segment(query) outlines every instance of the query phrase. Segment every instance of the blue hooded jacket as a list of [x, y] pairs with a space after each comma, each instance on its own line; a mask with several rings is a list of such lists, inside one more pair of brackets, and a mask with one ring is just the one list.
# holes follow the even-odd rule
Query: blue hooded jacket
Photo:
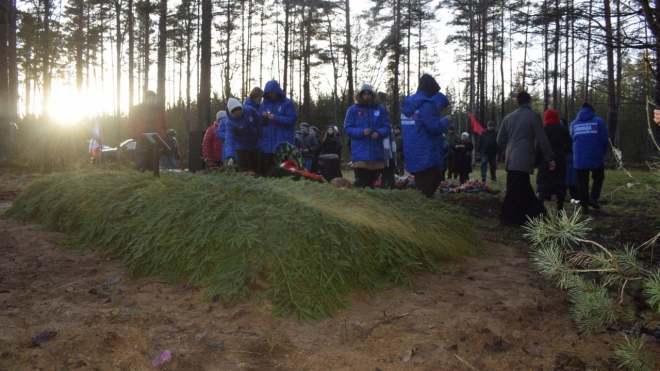
[[[236, 118], [227, 111], [227, 117], [225, 137], [223, 148], [223, 159], [228, 159], [230, 156], [237, 160], [236, 150], [255, 150], [259, 149], [259, 141], [261, 137], [260, 117], [256, 110], [248, 105], [244, 105], [242, 116]], [[215, 134], [222, 139], [221, 134], [221, 126]]]
[[228, 158], [227, 157], [226, 146], [224, 144], [226, 137], [227, 118], [225, 116], [220, 122], [216, 131], [216, 136], [223, 141], [223, 146], [222, 150], [221, 159], [223, 161]]
[[243, 103], [244, 106], [247, 105], [251, 106], [253, 108], [259, 113], [260, 113], [260, 105], [253, 101], [250, 97], [246, 97], [245, 101]]
[[[283, 141], [287, 142], [291, 144], [295, 144], [295, 127], [298, 117], [293, 101], [285, 96], [285, 94], [276, 80], [271, 80], [266, 83], [264, 90], [264, 97], [260, 107], [259, 113], [261, 118], [262, 131], [263, 139], [261, 145], [261, 152], [270, 154], [275, 153], [276, 147]], [[270, 120], [261, 116], [264, 111], [274, 114], [275, 120]], [[278, 96], [272, 100], [267, 93], [274, 93]]]
[[576, 120], [572, 122], [570, 129], [573, 145], [573, 164], [575, 169], [591, 169], [600, 167], [604, 165], [604, 157], [607, 151], [609, 144], [609, 136], [607, 128], [604, 121], [600, 118], [596, 116], [593, 108], [585, 107], [580, 110]]
[[411, 173], [416, 173], [434, 166], [442, 168], [445, 164], [443, 150], [445, 141], [443, 135], [449, 124], [448, 119], [439, 117], [439, 109], [447, 106], [449, 102], [446, 96], [439, 92], [439, 87], [433, 78], [429, 75], [424, 75], [420, 80], [420, 85], [416, 93], [406, 98], [402, 104], [401, 124], [402, 128], [404, 155], [407, 170]]
[[[389, 136], [391, 132], [391, 123], [386, 109], [382, 105], [376, 104], [369, 106], [359, 104], [355, 104], [348, 108], [345, 120], [344, 132], [351, 138], [351, 153], [353, 162], [362, 161], [381, 161], [385, 163], [383, 139]], [[379, 138], [375, 140], [368, 136], [363, 136], [363, 131], [368, 128], [380, 134]]]

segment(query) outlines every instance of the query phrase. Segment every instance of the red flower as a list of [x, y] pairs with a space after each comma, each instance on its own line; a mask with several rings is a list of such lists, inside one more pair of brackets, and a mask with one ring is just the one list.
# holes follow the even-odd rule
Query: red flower
[[360, 117], [364, 116], [364, 109], [361, 109], [359, 113], [359, 116], [362, 116]]

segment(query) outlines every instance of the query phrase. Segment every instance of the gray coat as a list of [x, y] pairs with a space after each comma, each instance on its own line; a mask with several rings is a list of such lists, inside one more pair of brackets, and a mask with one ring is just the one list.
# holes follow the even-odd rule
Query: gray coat
[[527, 105], [522, 105], [516, 110], [505, 117], [497, 138], [497, 142], [500, 147], [505, 150], [505, 169], [508, 171], [520, 171], [532, 174], [534, 172], [535, 162], [536, 143], [537, 143], [546, 161], [550, 162], [554, 160], [554, 155], [544, 130], [543, 121], [539, 113], [535, 112]]

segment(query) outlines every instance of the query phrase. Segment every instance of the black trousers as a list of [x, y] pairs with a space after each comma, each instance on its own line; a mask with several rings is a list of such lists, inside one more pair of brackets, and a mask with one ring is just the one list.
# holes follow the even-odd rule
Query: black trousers
[[371, 170], [364, 168], [354, 168], [355, 178], [354, 187], [361, 188], [371, 187], [372, 189], [375, 182], [379, 177], [382, 169]]
[[426, 197], [430, 198], [437, 190], [441, 182], [440, 168], [438, 166], [434, 166], [415, 173], [411, 173], [414, 177], [415, 181], [415, 185]]
[[136, 145], [134, 155], [135, 153], [135, 169], [142, 172], [149, 171], [153, 171], [155, 167], [153, 166], [158, 166], [158, 164], [154, 164], [154, 160], [153, 149], [152, 145], [143, 137], [142, 137], [137, 141]]
[[[604, 166], [591, 169], [576, 169], [578, 186], [579, 197], [581, 206], [588, 207], [590, 199], [597, 200], [599, 199], [605, 175], [604, 174]], [[591, 173], [593, 181], [590, 195], [589, 188], [589, 173]]]
[[381, 188], [394, 189], [395, 182], [395, 178], [394, 176], [396, 168], [394, 159], [390, 159], [386, 167], [381, 170]]
[[504, 223], [520, 226], [526, 222], [528, 217], [533, 218], [539, 215], [547, 213], [546, 209], [537, 197], [532, 187], [530, 180], [530, 174], [522, 171], [507, 171], [507, 179], [506, 194], [504, 199], [500, 216], [500, 221]]
[[237, 154], [239, 158], [238, 165], [241, 169], [241, 170], [250, 171], [257, 173], [259, 169], [259, 149], [253, 150], [236, 150], [236, 154]]
[[260, 152], [260, 158], [259, 156], [260, 164], [259, 175], [262, 176], [266, 176], [268, 175], [268, 171], [274, 164], [275, 166], [275, 154], [273, 153], [266, 153]]

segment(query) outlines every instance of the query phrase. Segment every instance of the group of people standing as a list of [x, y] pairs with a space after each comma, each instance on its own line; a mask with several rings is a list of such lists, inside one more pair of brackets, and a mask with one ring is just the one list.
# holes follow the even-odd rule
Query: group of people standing
[[236, 98], [228, 98], [227, 108], [218, 112], [214, 123], [207, 129], [203, 142], [203, 155], [210, 166], [221, 167], [225, 162], [230, 168], [237, 164], [242, 170], [252, 171], [263, 176], [268, 175], [270, 167], [276, 165], [275, 152], [280, 143], [285, 142], [297, 147], [303, 159], [305, 169], [310, 172], [316, 172], [319, 156], [323, 154], [336, 154], [340, 157], [343, 143], [336, 127], [329, 125], [323, 138], [318, 137], [319, 129], [306, 123], [301, 123], [299, 131], [294, 129], [299, 116], [292, 100], [288, 98], [276, 80], [268, 81], [263, 89], [254, 87], [242, 105]]
[[[609, 135], [604, 121], [596, 115], [592, 106], [588, 103], [584, 103], [577, 117], [568, 128], [563, 124], [556, 110], [550, 109], [545, 112], [543, 118], [531, 108], [532, 98], [527, 92], [523, 91], [515, 96], [518, 108], [504, 118], [497, 139], [499, 147], [505, 149], [505, 166], [507, 173], [506, 193], [499, 220], [504, 224], [519, 226], [525, 223], [528, 219], [547, 213], [543, 203], [553, 195], [557, 197], [557, 209], [562, 210], [567, 188], [571, 193], [571, 197], [578, 199], [583, 213], [590, 213], [590, 208], [600, 209], [599, 199], [604, 179], [604, 159], [609, 143]], [[537, 179], [537, 193], [531, 187], [530, 176], [538, 166]], [[591, 190], [589, 186], [589, 174], [593, 179]]]

